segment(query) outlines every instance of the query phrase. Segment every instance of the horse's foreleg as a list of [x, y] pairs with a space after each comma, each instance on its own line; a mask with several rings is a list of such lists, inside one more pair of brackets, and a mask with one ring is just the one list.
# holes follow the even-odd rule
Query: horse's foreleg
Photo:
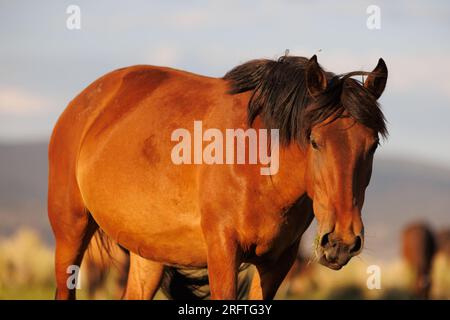
[[153, 298], [159, 288], [163, 273], [164, 266], [160, 263], [145, 259], [134, 253], [130, 252], [130, 265], [128, 279], [123, 297], [123, 299], [130, 300], [149, 300]]
[[206, 234], [207, 248], [207, 259], [209, 282], [211, 294], [211, 299], [218, 300], [233, 300], [237, 298], [237, 269], [240, 264], [236, 242], [234, 241], [232, 236], [223, 232], [217, 231]]
[[292, 266], [296, 258], [299, 245], [299, 241], [286, 250], [277, 260], [269, 263], [256, 264], [257, 271], [254, 276], [252, 282], [249, 295], [249, 300], [269, 300], [273, 299], [279, 287]]

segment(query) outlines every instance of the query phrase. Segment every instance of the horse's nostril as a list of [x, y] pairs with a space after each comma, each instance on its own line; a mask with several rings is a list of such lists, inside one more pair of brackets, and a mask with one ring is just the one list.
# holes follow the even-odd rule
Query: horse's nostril
[[330, 240], [329, 237], [330, 233], [327, 233], [323, 235], [321, 241], [320, 240], [320, 245], [321, 247], [325, 247], [329, 244]]
[[361, 236], [357, 236], [354, 244], [352, 248], [350, 249], [350, 253], [352, 254], [356, 253], [360, 251], [362, 247], [362, 240]]

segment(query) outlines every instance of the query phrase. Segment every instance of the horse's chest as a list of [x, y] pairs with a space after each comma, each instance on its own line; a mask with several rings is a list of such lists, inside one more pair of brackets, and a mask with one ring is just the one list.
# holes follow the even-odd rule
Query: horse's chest
[[265, 226], [259, 230], [258, 235], [253, 244], [254, 251], [250, 255], [257, 260], [261, 259], [264, 260], [276, 260], [287, 248], [292, 246], [301, 236], [301, 227], [300, 229], [297, 223], [292, 223], [289, 219], [282, 218], [278, 219], [274, 219], [271, 222], [267, 221]]

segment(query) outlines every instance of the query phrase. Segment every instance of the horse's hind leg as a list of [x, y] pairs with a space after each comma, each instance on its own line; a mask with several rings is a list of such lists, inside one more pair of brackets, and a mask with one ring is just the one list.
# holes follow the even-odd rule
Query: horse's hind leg
[[128, 279], [123, 299], [130, 300], [152, 300], [160, 285], [163, 274], [164, 266], [160, 263], [145, 259], [134, 253], [130, 252], [130, 265]]
[[69, 277], [73, 275], [73, 270], [71, 274], [70, 266], [75, 266], [79, 268], [85, 251], [93, 235], [98, 227], [88, 211], [84, 207], [75, 182], [71, 183], [66, 181], [63, 185], [56, 175], [55, 177], [50, 167], [48, 202], [48, 214], [55, 237], [56, 244], [55, 255], [55, 273], [57, 289], [56, 292], [56, 299], [75, 299], [75, 293], [76, 287], [71, 286], [68, 282]]

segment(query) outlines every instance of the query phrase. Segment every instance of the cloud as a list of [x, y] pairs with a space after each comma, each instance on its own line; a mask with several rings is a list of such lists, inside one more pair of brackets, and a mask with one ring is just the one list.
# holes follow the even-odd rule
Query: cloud
[[49, 99], [45, 98], [17, 87], [0, 87], [0, 112], [5, 114], [18, 115], [26, 115], [38, 113], [47, 108], [52, 104]]

